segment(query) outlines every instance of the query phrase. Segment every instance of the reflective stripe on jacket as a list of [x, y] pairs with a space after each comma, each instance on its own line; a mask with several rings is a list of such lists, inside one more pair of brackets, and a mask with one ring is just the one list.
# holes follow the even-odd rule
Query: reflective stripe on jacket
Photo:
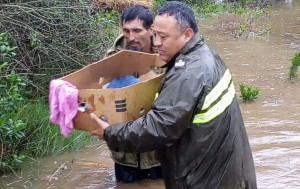
[[[209, 122], [220, 114], [232, 103], [235, 96], [235, 90], [231, 75], [228, 69], [227, 69], [223, 77], [222, 78], [219, 82], [205, 98], [205, 100], [202, 108], [200, 112], [194, 116], [193, 123], [204, 123]], [[158, 97], [159, 93], [156, 93], [155, 99]]]

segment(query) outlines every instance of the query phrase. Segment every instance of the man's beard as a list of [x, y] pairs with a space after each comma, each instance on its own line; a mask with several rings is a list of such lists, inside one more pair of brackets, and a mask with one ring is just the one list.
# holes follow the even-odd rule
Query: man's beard
[[128, 50], [137, 51], [141, 51], [139, 52], [143, 51], [143, 48], [138, 45], [137, 46], [132, 43], [128, 43], [126, 47]]

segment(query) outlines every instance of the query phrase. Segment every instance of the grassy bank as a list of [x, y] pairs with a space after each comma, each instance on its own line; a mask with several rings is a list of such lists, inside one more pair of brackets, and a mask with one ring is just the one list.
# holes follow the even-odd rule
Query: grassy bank
[[53, 124], [49, 122], [49, 109], [48, 104], [40, 100], [36, 101], [29, 101], [20, 108], [18, 113], [17, 118], [23, 119], [27, 126], [24, 132], [27, 137], [21, 141], [22, 149], [21, 153], [26, 156], [32, 156], [34, 157], [39, 156], [56, 155], [68, 150], [78, 149], [83, 147], [87, 144], [92, 140], [90, 133], [75, 130], [65, 139], [60, 133], [59, 126]]
[[76, 150], [86, 146], [96, 139], [90, 135], [90, 133], [75, 130], [66, 138], [61, 135], [59, 126], [50, 123], [49, 118], [49, 106], [44, 100], [27, 100], [19, 104], [18, 105], [18, 109], [13, 120], [21, 121], [22, 119], [23, 127], [18, 130], [12, 128], [5, 133], [4, 132], [0, 133], [6, 135], [5, 140], [3, 142], [5, 146], [2, 148], [1, 159], [1, 166], [2, 172], [12, 171], [19, 168], [22, 162], [28, 157], [33, 158], [47, 156], [58, 155], [71, 150]]

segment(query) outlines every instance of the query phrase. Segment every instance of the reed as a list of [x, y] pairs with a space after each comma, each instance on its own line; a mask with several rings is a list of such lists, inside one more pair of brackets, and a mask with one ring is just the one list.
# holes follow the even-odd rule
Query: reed
[[68, 150], [75, 149], [79, 149], [90, 143], [94, 139], [90, 133], [79, 131], [74, 130], [71, 135], [65, 138], [60, 134], [59, 126], [50, 123], [49, 118], [49, 108], [48, 104], [41, 100], [28, 101], [23, 107], [19, 109], [18, 117], [22, 118], [26, 123], [27, 127], [25, 131], [24, 131], [26, 136], [24, 140], [20, 142], [20, 148], [23, 149], [22, 152], [25, 156], [33, 156], [31, 157], [41, 156], [56, 155]]

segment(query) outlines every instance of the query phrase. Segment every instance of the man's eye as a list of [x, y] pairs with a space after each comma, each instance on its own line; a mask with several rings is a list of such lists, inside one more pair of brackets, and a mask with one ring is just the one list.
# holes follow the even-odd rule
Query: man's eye
[[153, 37], [156, 38], [160, 38], [158, 39], [162, 41], [166, 40], [167, 36], [163, 35], [160, 35], [156, 33], [153, 33]]
[[140, 33], [142, 31], [140, 29], [139, 29], [132, 30], [136, 33]]

